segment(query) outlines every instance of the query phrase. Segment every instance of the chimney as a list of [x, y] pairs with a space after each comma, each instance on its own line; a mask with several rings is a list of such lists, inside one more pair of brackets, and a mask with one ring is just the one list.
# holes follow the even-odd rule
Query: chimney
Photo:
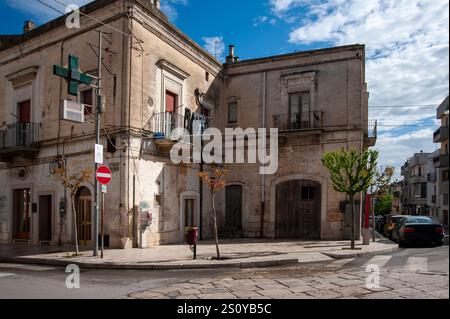
[[235, 46], [233, 45], [229, 45], [229, 54], [226, 58], [226, 62], [227, 64], [231, 64], [239, 61], [239, 58], [237, 57], [235, 57]]
[[36, 24], [32, 21], [30, 20], [26, 20], [28, 21], [25, 21], [23, 29], [23, 33], [26, 33], [36, 28]]

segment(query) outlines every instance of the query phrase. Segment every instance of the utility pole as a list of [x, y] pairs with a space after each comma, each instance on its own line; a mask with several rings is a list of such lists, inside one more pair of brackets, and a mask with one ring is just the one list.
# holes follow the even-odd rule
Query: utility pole
[[[99, 45], [98, 62], [98, 75], [96, 107], [96, 113], [95, 117], [96, 123], [95, 127], [96, 133], [96, 144], [100, 144], [100, 126], [102, 107], [101, 87], [102, 69], [102, 42], [103, 32], [102, 30], [98, 31], [99, 33]], [[99, 213], [100, 209], [99, 188], [99, 182], [95, 178], [94, 193], [94, 216], [93, 220], [94, 224], [93, 235], [93, 256], [98, 256], [98, 251], [99, 245], [98, 241], [99, 233]], [[95, 171], [97, 171], [99, 165], [96, 161], [95, 166]]]

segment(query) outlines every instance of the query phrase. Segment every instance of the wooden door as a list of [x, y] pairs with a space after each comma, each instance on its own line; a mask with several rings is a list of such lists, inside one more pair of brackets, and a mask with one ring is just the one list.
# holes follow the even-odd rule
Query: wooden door
[[76, 202], [77, 224], [78, 239], [80, 244], [86, 246], [90, 244], [92, 235], [92, 200], [90, 191], [85, 186], [78, 191]]
[[275, 234], [277, 238], [320, 239], [321, 195], [321, 185], [317, 182], [306, 180], [292, 180], [277, 185], [276, 190]]
[[238, 185], [234, 185], [226, 187], [226, 204], [225, 223], [226, 233], [230, 234], [231, 233], [235, 235], [242, 230], [242, 186]]
[[31, 101], [29, 100], [25, 101], [24, 101], [18, 104], [18, 115], [20, 123], [27, 123], [31, 122]]
[[30, 239], [31, 219], [30, 214], [31, 196], [30, 189], [15, 189], [13, 192], [13, 239], [19, 239], [28, 240]]
[[39, 197], [39, 241], [52, 241], [52, 195], [43, 195]]

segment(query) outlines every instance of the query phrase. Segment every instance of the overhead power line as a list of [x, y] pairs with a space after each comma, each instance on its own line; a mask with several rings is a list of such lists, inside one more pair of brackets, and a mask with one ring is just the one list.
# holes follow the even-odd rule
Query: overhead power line
[[369, 108], [424, 108], [433, 107], [437, 108], [438, 105], [434, 104], [425, 105], [415, 104], [411, 104], [409, 105], [381, 105], [369, 106]]

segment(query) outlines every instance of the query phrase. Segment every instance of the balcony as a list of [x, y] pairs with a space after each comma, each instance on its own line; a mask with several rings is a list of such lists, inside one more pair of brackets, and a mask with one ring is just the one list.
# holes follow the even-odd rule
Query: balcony
[[199, 120], [203, 127], [203, 130], [209, 127], [209, 119], [195, 113], [192, 116], [188, 117], [178, 113], [172, 112], [164, 112], [162, 113], [155, 113], [152, 117], [147, 125], [145, 134], [152, 137], [156, 146], [161, 153], [165, 153], [170, 152], [171, 147], [180, 140], [180, 136], [175, 134], [174, 129], [180, 128], [188, 130], [190, 135], [200, 134], [201, 130], [200, 126], [196, 127], [193, 120]]
[[0, 161], [7, 162], [12, 161], [14, 156], [22, 156], [25, 158], [30, 159], [34, 157], [39, 150], [39, 134], [40, 124], [31, 122], [27, 123], [18, 123], [8, 124], [5, 128], [0, 130]]
[[440, 143], [444, 141], [449, 139], [449, 128], [448, 126], [444, 126], [435, 131], [433, 135], [433, 142], [436, 143]]
[[446, 154], [442, 155], [442, 154], [433, 158], [433, 167], [436, 168], [448, 168], [449, 164], [449, 154]]
[[366, 144], [368, 147], [372, 147], [376, 145], [377, 137], [378, 124], [377, 120], [369, 120], [368, 123], [368, 131], [367, 136], [364, 137], [365, 146]]
[[312, 111], [310, 112], [303, 112], [288, 114], [283, 114], [273, 115], [274, 128], [278, 128], [279, 132], [294, 131], [317, 130], [323, 129], [323, 112], [319, 111]]
[[449, 113], [449, 96], [447, 96], [445, 100], [440, 104], [437, 110], [437, 119], [442, 119], [445, 115]]

